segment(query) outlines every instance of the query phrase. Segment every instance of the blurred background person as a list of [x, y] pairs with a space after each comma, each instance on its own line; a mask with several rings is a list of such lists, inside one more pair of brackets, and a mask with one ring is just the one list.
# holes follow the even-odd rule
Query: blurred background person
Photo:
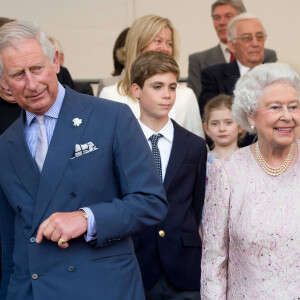
[[254, 144], [234, 152], [230, 157], [214, 161], [212, 167], [206, 193], [203, 226], [203, 244], [201, 286], [201, 299], [298, 299], [300, 292], [300, 274], [299, 270], [300, 252], [300, 171], [299, 135], [300, 131], [300, 76], [286, 64], [266, 64], [255, 67], [238, 80], [234, 94], [232, 113], [235, 120], [245, 131], [258, 133], [258, 141]]
[[[146, 15], [134, 21], [127, 35], [124, 49], [126, 57], [124, 76], [117, 84], [106, 87], [101, 92], [100, 97], [128, 104], [137, 118], [141, 117], [138, 99], [133, 96], [131, 90], [131, 81], [130, 70], [133, 62], [140, 53], [151, 50], [164, 52], [176, 59], [178, 55], [179, 42], [177, 32], [171, 21], [168, 19], [153, 15]], [[171, 110], [169, 116], [173, 119], [180, 125], [190, 131], [199, 136], [204, 137], [204, 134], [199, 109], [195, 95], [191, 89], [178, 84], [176, 92], [176, 100], [175, 104]]]
[[231, 112], [232, 102], [232, 97], [224, 94], [220, 94], [209, 101], [204, 110], [204, 128], [207, 135], [212, 141], [211, 151], [208, 152], [207, 159], [207, 164], [206, 181], [208, 181], [209, 173], [213, 160], [222, 158], [227, 157], [237, 150], [239, 149], [238, 144], [239, 139], [243, 138], [244, 132], [240, 126], [233, 120]]
[[99, 97], [102, 90], [105, 86], [113, 85], [114, 84], [121, 80], [121, 74], [124, 68], [126, 58], [125, 57], [124, 48], [123, 50], [125, 43], [127, 34], [130, 28], [129, 27], [125, 29], [124, 29], [119, 35], [116, 40], [113, 49], [113, 54], [114, 70], [111, 77], [108, 77], [100, 79], [98, 86], [97, 95]]
[[58, 51], [59, 56], [59, 60], [60, 70], [58, 74], [57, 73], [57, 77], [59, 81], [62, 85], [66, 85], [68, 86], [74, 90], [80, 93], [91, 95], [93, 96], [93, 90], [90, 84], [86, 82], [76, 81], [73, 80], [70, 73], [66, 67], [64, 66], [64, 62], [65, 58], [63, 49], [61, 43], [55, 38], [51, 36], [48, 37], [54, 48]]
[[[195, 93], [197, 98], [199, 97], [202, 89], [201, 76], [201, 71], [205, 68], [213, 65], [232, 62], [235, 58], [234, 54], [230, 50], [227, 45], [227, 25], [231, 19], [239, 14], [247, 12], [242, 0], [216, 0], [211, 7], [211, 14], [216, 32], [220, 41], [218, 45], [209, 49], [189, 55], [188, 76], [187, 83], [190, 88], [192, 88]], [[274, 50], [264, 49], [264, 62], [276, 62], [277, 60], [276, 52]]]

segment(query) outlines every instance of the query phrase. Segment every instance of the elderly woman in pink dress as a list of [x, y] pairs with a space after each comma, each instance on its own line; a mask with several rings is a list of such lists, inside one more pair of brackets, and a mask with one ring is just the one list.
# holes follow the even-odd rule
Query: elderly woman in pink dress
[[300, 171], [299, 138], [300, 128], [300, 79], [297, 73], [286, 64], [265, 64], [256, 67], [239, 79], [234, 94], [234, 103], [232, 109], [233, 118], [242, 128], [250, 133], [257, 133], [259, 139], [255, 144], [239, 150], [227, 158], [214, 161], [207, 189], [203, 225], [203, 245], [201, 287], [201, 299], [281, 299], [300, 299]]

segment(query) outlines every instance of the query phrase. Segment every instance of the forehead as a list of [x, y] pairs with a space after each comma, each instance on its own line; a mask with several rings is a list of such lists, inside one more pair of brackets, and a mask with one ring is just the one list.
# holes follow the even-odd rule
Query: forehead
[[209, 120], [217, 120], [232, 119], [231, 112], [231, 110], [225, 107], [223, 107], [221, 108], [213, 109], [209, 114]]
[[259, 32], [263, 32], [263, 28], [262, 25], [259, 20], [255, 19], [249, 19], [245, 20], [241, 20], [236, 23], [236, 28], [237, 34], [254, 33]]
[[213, 14], [214, 15], [224, 15], [230, 13], [235, 15], [239, 14], [238, 13], [237, 9], [232, 6], [232, 5], [225, 4], [223, 5], [219, 5], [214, 9]]
[[166, 37], [170, 38], [172, 37], [172, 33], [171, 29], [167, 26], [161, 29], [161, 30], [158, 34], [158, 36]]
[[259, 106], [263, 106], [268, 104], [272, 102], [281, 102], [279, 103], [288, 102], [299, 101], [298, 93], [297, 92], [295, 88], [291, 85], [287, 83], [283, 82], [276, 82], [272, 84], [265, 87], [262, 91], [262, 96], [259, 103]]
[[46, 57], [38, 41], [34, 39], [16, 39], [12, 40], [10, 44], [2, 50], [0, 54], [3, 65], [4, 71], [6, 71], [9, 69], [22, 69], [27, 67], [32, 64], [43, 61], [47, 58]]
[[168, 73], [159, 73], [149, 78], [144, 82], [150, 84], [157, 82], [163, 83], [166, 84], [170, 84], [177, 83], [177, 79], [175, 74], [171, 72], [166, 72]]

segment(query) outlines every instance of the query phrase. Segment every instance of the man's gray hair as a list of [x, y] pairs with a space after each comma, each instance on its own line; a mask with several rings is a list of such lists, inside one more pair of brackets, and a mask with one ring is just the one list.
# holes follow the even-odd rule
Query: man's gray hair
[[242, 13], [246, 12], [246, 9], [242, 1], [243, 0], [218, 0], [214, 2], [211, 7], [211, 13], [213, 17], [213, 13], [216, 7], [222, 5], [230, 5], [234, 7], [238, 12], [239, 14]]
[[[49, 60], [53, 63], [55, 52], [54, 48], [44, 32], [42, 32], [38, 25], [33, 22], [29, 21], [13, 21], [15, 22], [10, 22], [4, 25], [0, 29], [0, 53], [6, 48], [10, 46], [14, 47], [14, 41], [19, 40], [36, 39], [39, 43], [41, 47], [43, 52]], [[3, 63], [1, 59], [1, 54], [0, 56], [0, 75], [3, 79]]]
[[[251, 20], [255, 19], [257, 20], [261, 23], [260, 19], [254, 15], [249, 13], [243, 13], [239, 15], [238, 15], [231, 19], [227, 26], [227, 40], [230, 41], [234, 40], [236, 37], [236, 26], [237, 22], [244, 20]], [[264, 28], [262, 24], [262, 26], [263, 28], [263, 32], [266, 33]]]
[[277, 82], [294, 87], [298, 95], [298, 100], [300, 97], [300, 77], [297, 72], [288, 65], [283, 63], [268, 63], [266, 64], [262, 64], [255, 67], [243, 75], [236, 84], [234, 92], [234, 101], [232, 107], [232, 115], [237, 124], [241, 126], [246, 131], [250, 133], [255, 133], [256, 131], [250, 129], [250, 125], [246, 116], [253, 116], [257, 110], [261, 99], [265, 91], [265, 88]]

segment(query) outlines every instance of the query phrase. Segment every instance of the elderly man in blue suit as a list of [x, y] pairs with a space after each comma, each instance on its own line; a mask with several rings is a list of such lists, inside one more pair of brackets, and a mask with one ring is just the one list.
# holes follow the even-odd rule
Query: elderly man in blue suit
[[13, 22], [2, 27], [0, 31], [0, 72], [2, 84], [11, 90], [14, 97], [23, 110], [21, 117], [0, 137], [0, 220], [2, 244], [3, 277], [0, 295], [0, 299], [15, 300], [78, 299], [144, 299], [144, 295], [140, 272], [130, 236], [161, 221], [167, 213], [167, 204], [163, 188], [157, 173], [151, 153], [136, 119], [126, 105], [79, 94], [58, 84], [56, 74], [59, 70], [58, 55], [45, 35], [36, 25], [30, 22]]

